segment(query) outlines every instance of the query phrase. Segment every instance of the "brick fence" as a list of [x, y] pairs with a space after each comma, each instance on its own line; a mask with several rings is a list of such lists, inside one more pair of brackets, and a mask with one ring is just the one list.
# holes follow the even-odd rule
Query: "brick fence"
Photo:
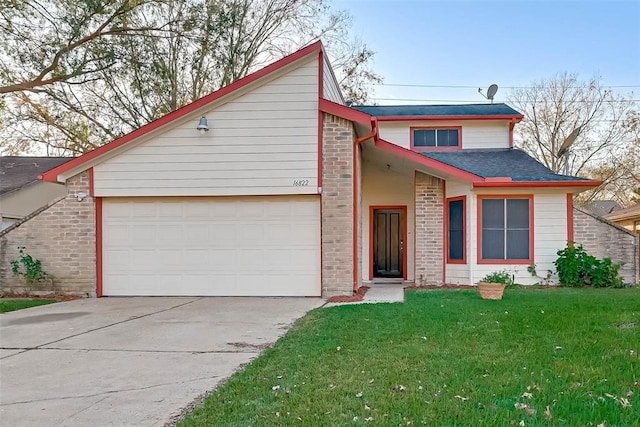
[[577, 244], [581, 244], [588, 253], [598, 258], [609, 257], [613, 262], [625, 262], [620, 271], [625, 283], [634, 284], [638, 283], [638, 263], [639, 259], [638, 238], [636, 234], [616, 224], [575, 206], [574, 211], [574, 235]]
[[[0, 292], [21, 292], [29, 290], [52, 291], [60, 293], [82, 294], [95, 296], [96, 277], [95, 208], [93, 198], [88, 196], [80, 202], [73, 195], [78, 192], [89, 194], [89, 179], [87, 171], [70, 178], [67, 182], [68, 195], [33, 213], [0, 233]], [[48, 280], [33, 289], [27, 289], [24, 280], [13, 275], [10, 262], [19, 258], [18, 247], [26, 247], [26, 252], [42, 262], [42, 269], [48, 276]]]

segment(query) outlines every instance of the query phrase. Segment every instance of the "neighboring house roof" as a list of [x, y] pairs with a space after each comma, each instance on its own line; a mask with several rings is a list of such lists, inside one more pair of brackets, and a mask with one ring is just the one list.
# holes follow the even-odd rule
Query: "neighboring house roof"
[[617, 221], [637, 218], [640, 219], [640, 204], [637, 204], [630, 207], [623, 209], [621, 209], [604, 216], [608, 220], [613, 221]]
[[523, 151], [515, 148], [506, 148], [502, 149], [479, 149], [455, 151], [445, 151], [421, 152], [422, 155], [436, 160], [485, 178], [509, 177], [513, 181], [524, 181], [528, 182], [539, 181], [580, 181], [591, 182], [589, 179], [558, 174], [555, 173]]
[[387, 118], [393, 118], [397, 119], [404, 118], [408, 120], [414, 117], [423, 117], [427, 116], [436, 119], [451, 119], [460, 118], [469, 119], [473, 118], [478, 119], [522, 119], [523, 115], [519, 112], [504, 103], [499, 103], [495, 104], [476, 104], [454, 105], [421, 105], [369, 106], [350, 106], [354, 109], [382, 119]]
[[616, 201], [612, 200], [598, 200], [593, 202], [592, 206], [590, 206], [590, 211], [599, 216], [604, 216], [609, 214], [615, 211], [622, 209], [622, 208]]
[[71, 157], [38, 157], [16, 156], [0, 156], [0, 196], [17, 190], [38, 180], [38, 176], [46, 172], [71, 160]]

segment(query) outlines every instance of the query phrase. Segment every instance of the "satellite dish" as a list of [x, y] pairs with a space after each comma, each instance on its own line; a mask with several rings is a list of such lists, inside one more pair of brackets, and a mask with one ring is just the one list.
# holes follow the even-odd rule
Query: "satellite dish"
[[491, 85], [490, 85], [487, 91], [487, 98], [493, 101], [494, 97], [498, 90], [498, 86], [497, 84], [493, 84]]
[[479, 87], [478, 91], [485, 99], [489, 99], [493, 104], [494, 97], [498, 90], [498, 86], [497, 84], [493, 84], [491, 85], [490, 85], [487, 91], [487, 95], [486, 96], [482, 93], [482, 89], [480, 88]]
[[579, 126], [571, 132], [568, 137], [564, 140], [559, 149], [557, 155], [559, 157], [567, 153], [570, 147], [575, 141], [576, 139], [579, 135], [581, 130], [581, 126]]

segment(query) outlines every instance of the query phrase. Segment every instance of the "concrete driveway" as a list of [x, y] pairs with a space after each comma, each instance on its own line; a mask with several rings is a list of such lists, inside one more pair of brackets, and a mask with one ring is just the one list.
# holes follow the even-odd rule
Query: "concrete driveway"
[[164, 425], [203, 393], [209, 391], [279, 338], [295, 320], [324, 302], [317, 298], [118, 298], [86, 299], [48, 305], [0, 315], [0, 424], [27, 426], [121, 426], [125, 425], [146, 426]]

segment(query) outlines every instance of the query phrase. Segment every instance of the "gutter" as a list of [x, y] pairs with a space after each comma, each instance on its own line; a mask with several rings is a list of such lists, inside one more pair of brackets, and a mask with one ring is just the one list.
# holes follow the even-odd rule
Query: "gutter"
[[357, 291], [359, 287], [359, 273], [360, 261], [358, 257], [358, 229], [360, 212], [359, 211], [359, 195], [358, 180], [360, 169], [358, 168], [359, 162], [359, 148], [365, 141], [373, 138], [375, 142], [378, 138], [378, 126], [376, 117], [372, 117], [371, 120], [372, 131], [368, 134], [354, 140], [353, 155], [353, 170], [352, 174], [353, 178], [353, 264], [353, 291]]

